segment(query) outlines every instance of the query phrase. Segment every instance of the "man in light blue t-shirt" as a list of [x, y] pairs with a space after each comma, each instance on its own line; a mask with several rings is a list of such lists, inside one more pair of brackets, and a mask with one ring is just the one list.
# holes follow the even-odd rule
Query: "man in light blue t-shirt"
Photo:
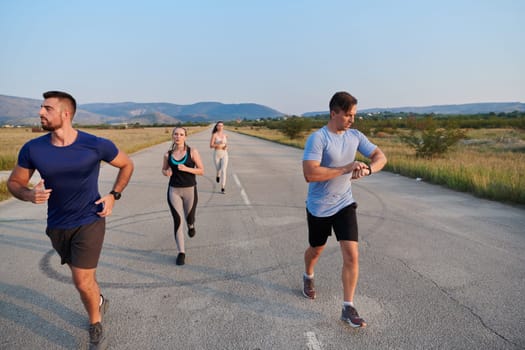
[[[370, 175], [381, 170], [387, 162], [385, 155], [379, 148], [368, 140], [366, 136], [356, 129], [351, 129], [357, 110], [357, 99], [346, 92], [337, 92], [330, 101], [330, 118], [327, 125], [311, 134], [305, 145], [303, 160], [303, 172], [306, 180], [309, 184], [306, 204], [309, 239], [309, 246], [304, 253], [305, 269], [303, 280], [303, 293], [306, 298], [315, 299], [316, 295], [314, 284], [314, 269], [333, 229], [341, 248], [343, 258], [342, 279], [344, 295], [341, 319], [354, 328], [366, 326], [366, 322], [360, 317], [352, 302], [357, 284], [359, 270], [358, 255], [358, 232], [356, 216], [357, 205], [352, 194], [351, 181]], [[357, 151], [371, 160], [369, 164], [354, 160]]]

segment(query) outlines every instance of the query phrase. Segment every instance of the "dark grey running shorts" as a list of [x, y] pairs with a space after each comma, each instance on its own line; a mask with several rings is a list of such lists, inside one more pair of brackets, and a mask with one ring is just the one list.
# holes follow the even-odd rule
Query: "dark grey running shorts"
[[333, 228], [337, 241], [345, 240], [350, 241], [358, 241], [358, 228], [356, 214], [357, 204], [355, 202], [329, 217], [317, 217], [313, 215], [307, 210], [308, 233], [310, 246], [315, 247], [322, 246], [326, 243], [328, 238], [331, 234]]
[[105, 232], [105, 218], [101, 218], [92, 223], [69, 229], [46, 229], [46, 233], [50, 239], [53, 247], [61, 257], [61, 264], [69, 264], [75, 267], [87, 269], [96, 268], [98, 263], [102, 248]]

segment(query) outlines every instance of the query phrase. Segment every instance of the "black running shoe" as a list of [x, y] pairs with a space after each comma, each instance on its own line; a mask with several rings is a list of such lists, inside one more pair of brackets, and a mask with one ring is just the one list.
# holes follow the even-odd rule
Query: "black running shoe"
[[190, 238], [195, 236], [196, 233], [194, 225], [190, 225], [188, 229], [188, 235]]
[[176, 259], [176, 265], [184, 265], [185, 263], [185, 253], [179, 253]]
[[365, 320], [360, 317], [356, 309], [353, 307], [349, 305], [345, 305], [342, 310], [341, 320], [349, 324], [352, 328], [366, 327], [367, 324], [366, 324]]
[[220, 181], [220, 177], [217, 176], [216, 178], [216, 182], [219, 183]]
[[89, 349], [92, 350], [101, 350], [106, 349], [107, 345], [107, 337], [106, 339], [102, 326], [103, 325], [99, 322], [96, 323], [89, 326]]

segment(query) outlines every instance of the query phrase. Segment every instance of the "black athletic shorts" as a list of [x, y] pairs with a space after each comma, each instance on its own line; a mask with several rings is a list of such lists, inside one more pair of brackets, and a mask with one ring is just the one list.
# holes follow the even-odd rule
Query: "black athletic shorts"
[[329, 217], [317, 217], [313, 215], [307, 210], [307, 216], [309, 240], [310, 246], [315, 247], [322, 246], [326, 243], [328, 238], [331, 234], [333, 228], [337, 241], [345, 240], [350, 241], [358, 241], [358, 230], [356, 214], [357, 204], [355, 202]]
[[50, 239], [54, 248], [61, 257], [61, 265], [66, 263], [78, 268], [91, 269], [97, 267], [102, 248], [105, 232], [105, 218], [101, 218], [92, 223], [69, 229], [46, 229], [46, 233]]

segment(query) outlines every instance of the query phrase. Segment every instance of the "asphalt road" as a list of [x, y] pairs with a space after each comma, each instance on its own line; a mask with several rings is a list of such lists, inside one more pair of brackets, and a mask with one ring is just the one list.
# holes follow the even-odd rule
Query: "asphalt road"
[[[306, 188], [301, 169], [302, 151], [230, 132], [230, 162], [226, 194], [220, 194], [208, 145], [210, 133], [206, 131], [189, 137], [189, 144], [200, 151], [205, 164], [205, 175], [198, 178], [199, 200], [195, 237], [186, 239], [187, 265], [176, 266], [172, 222], [166, 201], [167, 180], [160, 172], [162, 156], [169, 144], [162, 144], [134, 154], [136, 173], [108, 221], [106, 238], [98, 271], [98, 279], [111, 307], [105, 321], [110, 348], [117, 349], [461, 349], [525, 349], [525, 210], [521, 208], [484, 200], [429, 184], [383, 172], [355, 182], [354, 189], [358, 202], [361, 271], [355, 302], [358, 309], [369, 325], [366, 329], [353, 330], [339, 320], [342, 297], [340, 277], [341, 257], [335, 238], [331, 239], [316, 269], [317, 299], [313, 302], [302, 297], [303, 254], [307, 241], [304, 203]], [[13, 200], [0, 203], [0, 349], [74, 349], [87, 341], [87, 319], [66, 267], [61, 266], [45, 234], [45, 206]], [[103, 166], [100, 184], [101, 192], [110, 191], [116, 172], [112, 167]]]

